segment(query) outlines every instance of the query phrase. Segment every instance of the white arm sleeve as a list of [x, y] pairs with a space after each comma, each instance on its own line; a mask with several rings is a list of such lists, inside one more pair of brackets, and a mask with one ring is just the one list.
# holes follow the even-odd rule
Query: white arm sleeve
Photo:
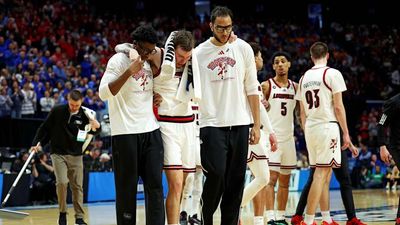
[[261, 123], [263, 126], [263, 130], [268, 133], [275, 133], [272, 127], [272, 125], [269, 118], [268, 114], [263, 104], [261, 102], [260, 105], [260, 119]]

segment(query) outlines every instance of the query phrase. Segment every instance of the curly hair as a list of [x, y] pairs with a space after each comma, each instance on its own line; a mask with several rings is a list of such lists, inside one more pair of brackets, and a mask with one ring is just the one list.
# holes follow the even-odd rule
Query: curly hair
[[157, 44], [158, 41], [157, 34], [153, 27], [152, 27], [148, 25], [142, 25], [138, 27], [131, 33], [131, 37], [134, 41], [143, 42], [147, 42], [153, 44]]

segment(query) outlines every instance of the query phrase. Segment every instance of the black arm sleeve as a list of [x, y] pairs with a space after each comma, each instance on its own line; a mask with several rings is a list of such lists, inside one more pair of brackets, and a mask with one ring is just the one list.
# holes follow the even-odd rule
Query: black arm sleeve
[[377, 125], [378, 129], [378, 145], [379, 147], [388, 144], [386, 134], [386, 129], [390, 123], [390, 122], [394, 115], [393, 114], [393, 109], [395, 104], [389, 99], [389, 100], [384, 103], [383, 107], [383, 111], [380, 119]]
[[[386, 133], [385, 128], [382, 124], [378, 123], [378, 136], [377, 140], [378, 144], [378, 147], [382, 146], [387, 145], [386, 137], [385, 133], [385, 131]], [[384, 116], [384, 115], [385, 114], [381, 115]], [[382, 117], [381, 118], [382, 120]]]

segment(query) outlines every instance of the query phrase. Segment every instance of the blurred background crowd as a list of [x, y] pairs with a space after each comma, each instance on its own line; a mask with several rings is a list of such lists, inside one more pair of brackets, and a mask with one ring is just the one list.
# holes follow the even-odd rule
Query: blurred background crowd
[[[32, 1], [16, 0], [0, 0], [0, 121], [11, 120], [39, 120], [45, 118], [54, 105], [66, 103], [66, 95], [73, 89], [78, 89], [85, 95], [83, 105], [96, 111], [98, 120], [102, 122], [102, 133], [92, 141], [84, 157], [85, 171], [112, 171], [112, 152], [110, 148], [110, 134], [107, 104], [99, 99], [98, 87], [109, 58], [113, 55], [116, 44], [130, 41], [130, 32], [140, 24], [151, 24], [157, 31], [160, 48], [170, 31], [183, 28], [192, 31], [198, 44], [210, 36], [208, 13], [198, 13], [192, 0], [193, 10], [182, 11], [189, 3], [185, 3], [181, 6], [170, 6], [140, 1], [116, 1], [124, 11], [107, 10], [106, 4], [93, 1], [55, 0], [36, 0]], [[274, 75], [269, 57], [277, 50], [283, 50], [289, 52], [293, 60], [289, 73], [292, 80], [298, 82], [299, 78], [311, 65], [308, 49], [313, 42], [320, 40], [327, 42], [331, 51], [330, 66], [338, 69], [343, 73], [348, 89], [343, 97], [348, 115], [347, 119], [353, 141], [360, 149], [360, 155], [357, 159], [349, 158], [353, 184], [354, 188], [396, 188], [399, 171], [392, 165], [386, 165], [380, 160], [376, 142], [377, 136], [376, 123], [380, 116], [382, 101], [400, 90], [400, 66], [399, 61], [400, 41], [399, 37], [400, 31], [395, 23], [374, 22], [368, 16], [380, 15], [377, 6], [375, 11], [366, 11], [364, 21], [359, 18], [345, 22], [338, 16], [337, 20], [332, 16], [335, 5], [327, 7], [322, 3], [310, 5], [304, 8], [293, 6], [297, 11], [296, 17], [290, 17], [293, 10], [281, 15], [277, 12], [269, 14], [265, 3], [252, 2], [241, 10], [239, 6], [232, 5], [234, 13], [239, 12], [235, 22], [234, 33], [244, 40], [258, 42], [262, 47], [265, 65], [258, 78], [261, 82]], [[32, 174], [32, 191], [39, 194], [31, 201], [42, 202], [55, 201], [53, 169], [46, 148], [31, 164], [26, 172]], [[26, 149], [1, 143], [1, 170], [6, 173], [18, 173], [27, 158], [28, 154]], [[295, 131], [298, 159], [298, 169], [308, 168], [307, 155], [303, 131], [297, 125]], [[313, 7], [317, 7], [314, 18], [310, 13]], [[194, 1], [202, 6], [208, 1]], [[156, 13], [163, 8], [166, 13]], [[245, 10], [256, 12], [253, 16]], [[275, 8], [280, 3], [273, 3]], [[281, 10], [287, 9], [281, 5]]]

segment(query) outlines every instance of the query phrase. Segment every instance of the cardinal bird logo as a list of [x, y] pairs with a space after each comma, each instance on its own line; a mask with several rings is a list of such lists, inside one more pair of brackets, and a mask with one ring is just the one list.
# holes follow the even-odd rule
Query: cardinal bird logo
[[331, 139], [330, 144], [330, 150], [331, 148], [333, 153], [334, 153], [337, 147], [337, 138], [333, 139]]

